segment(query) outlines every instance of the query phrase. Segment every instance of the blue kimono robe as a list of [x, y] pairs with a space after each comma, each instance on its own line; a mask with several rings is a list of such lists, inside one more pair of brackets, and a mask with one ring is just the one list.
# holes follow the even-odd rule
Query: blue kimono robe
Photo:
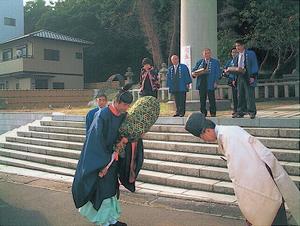
[[[245, 76], [249, 76], [247, 77], [249, 78], [253, 78], [256, 80], [249, 86], [251, 86], [255, 87], [257, 82], [258, 72], [259, 69], [256, 55], [254, 51], [246, 49], [245, 52], [244, 64], [245, 66], [246, 72]], [[234, 64], [237, 68], [238, 64], [238, 54], [234, 59]], [[238, 75], [240, 76], [244, 76], [245, 75]]]
[[188, 90], [188, 89], [187, 85], [191, 83], [192, 83], [192, 78], [191, 80], [190, 73], [188, 67], [184, 64], [179, 64], [177, 69], [178, 71], [178, 76], [175, 76], [175, 72], [174, 65], [173, 65], [168, 68], [167, 77], [167, 87], [169, 87], [169, 91], [170, 93], [179, 92], [187, 92]]
[[101, 109], [98, 107], [97, 107], [93, 109], [88, 112], [86, 116], [86, 134], [87, 134], [90, 127], [93, 121], [95, 113], [99, 110]]
[[[209, 71], [208, 73], [197, 77], [196, 88], [199, 90], [202, 82], [204, 78], [204, 76], [207, 76], [207, 90], [213, 90], [215, 89], [214, 85], [220, 77], [221, 73], [221, 70], [219, 61], [217, 59], [211, 58], [209, 61], [208, 69]], [[202, 59], [198, 61], [192, 71], [193, 72], [201, 68], [204, 68], [206, 63], [204, 59]]]
[[[234, 67], [235, 65], [234, 59], [229, 59], [231, 60], [228, 60], [224, 66], [224, 69], [227, 69], [229, 67]], [[231, 81], [237, 80], [237, 75], [232, 73], [229, 73], [228, 78], [228, 84], [230, 84], [233, 82]]]
[[93, 204], [93, 206], [97, 211], [100, 207], [103, 200], [115, 196], [118, 190], [118, 164], [115, 160], [104, 177], [100, 178], [97, 174], [110, 162], [113, 151], [113, 146], [118, 138], [118, 131], [121, 124], [126, 115], [127, 114], [122, 114], [119, 116], [114, 115], [108, 107], [104, 107], [101, 111], [97, 111], [94, 119], [88, 132], [79, 160], [74, 178], [72, 188], [72, 193], [76, 208], [80, 208], [89, 201]]

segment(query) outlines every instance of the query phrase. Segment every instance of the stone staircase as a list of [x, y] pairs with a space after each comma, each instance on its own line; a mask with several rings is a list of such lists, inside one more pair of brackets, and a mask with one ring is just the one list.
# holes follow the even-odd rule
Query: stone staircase
[[[145, 158], [143, 167], [138, 178], [137, 192], [154, 194], [160, 196], [224, 204], [236, 206], [236, 200], [231, 182], [229, 178], [225, 160], [223, 160], [217, 150], [217, 144], [207, 144], [187, 133], [184, 129], [185, 118], [173, 118], [161, 117], [144, 138]], [[85, 137], [84, 117], [78, 116], [53, 115], [52, 117], [46, 117], [6, 133], [0, 136], [0, 172], [37, 175], [39, 177], [44, 177], [71, 182], [75, 172], [76, 166]], [[298, 119], [278, 119], [267, 118], [251, 120], [247, 119], [213, 118], [217, 124], [237, 124], [243, 126], [247, 131], [255, 136], [272, 151], [298, 187], [300, 187], [300, 158], [299, 143], [300, 132]]]

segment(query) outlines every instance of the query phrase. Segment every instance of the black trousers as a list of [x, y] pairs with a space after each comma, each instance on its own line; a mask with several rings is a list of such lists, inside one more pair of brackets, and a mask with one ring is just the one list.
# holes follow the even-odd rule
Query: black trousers
[[242, 76], [244, 76], [245, 75], [240, 75], [238, 78], [238, 113], [242, 115], [247, 113], [256, 115], [255, 93], [255, 88], [249, 85], [249, 83], [248, 78]]
[[238, 91], [236, 87], [232, 87], [232, 95], [233, 107], [233, 111], [236, 112], [237, 112], [238, 106]]
[[174, 92], [173, 94], [175, 99], [176, 111], [176, 115], [184, 116], [185, 115], [186, 101], [186, 92]]
[[201, 113], [203, 113], [206, 117], [207, 115], [206, 104], [207, 96], [208, 98], [210, 107], [209, 110], [211, 115], [215, 115], [216, 113], [216, 108], [215, 91], [213, 90], [207, 90], [207, 88], [206, 87], [202, 87], [199, 89], [200, 103], [200, 109]]

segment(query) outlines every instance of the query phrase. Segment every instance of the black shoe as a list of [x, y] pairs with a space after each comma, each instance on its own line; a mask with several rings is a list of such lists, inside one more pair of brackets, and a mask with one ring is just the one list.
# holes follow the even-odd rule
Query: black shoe
[[118, 220], [115, 224], [111, 224], [108, 226], [127, 226], [127, 224], [119, 221]]
[[174, 114], [173, 117], [178, 117], [180, 115], [178, 114]]
[[180, 116], [179, 114], [179, 117], [183, 117], [185, 116], [181, 114]]
[[242, 114], [235, 113], [237, 114], [232, 115], [232, 118], [243, 118], [245, 116]]
[[250, 112], [250, 119], [255, 119], [255, 114], [251, 114]]

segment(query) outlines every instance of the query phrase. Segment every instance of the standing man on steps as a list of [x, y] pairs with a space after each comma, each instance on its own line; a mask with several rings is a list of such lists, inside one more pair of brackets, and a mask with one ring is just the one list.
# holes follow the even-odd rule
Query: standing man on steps
[[195, 66], [192, 70], [192, 77], [197, 79], [196, 87], [199, 91], [200, 101], [200, 110], [206, 117], [207, 113], [206, 104], [207, 96], [209, 100], [210, 109], [209, 107], [211, 117], [216, 117], [216, 107], [215, 90], [217, 87], [217, 82], [221, 74], [220, 64], [218, 60], [211, 57], [212, 55], [210, 48], [205, 48], [202, 53], [203, 58], [198, 61]]
[[270, 150], [266, 147], [256, 138], [252, 136], [239, 126], [219, 126], [210, 120], [207, 120], [204, 115], [199, 112], [194, 112], [189, 117], [185, 126], [186, 130], [195, 136], [200, 138], [205, 141], [210, 142], [218, 141], [219, 146], [219, 150], [227, 159], [227, 166], [239, 207], [246, 219], [249, 226], [264, 225], [287, 225], [287, 220], [284, 202], [286, 202], [289, 209], [297, 222], [300, 223], [300, 194], [298, 189], [294, 183]]
[[[255, 118], [257, 111], [256, 112], [255, 95], [255, 87], [257, 82], [258, 72], [258, 64], [256, 55], [254, 51], [245, 48], [245, 44], [243, 40], [235, 40], [235, 46], [238, 52], [238, 56], [235, 59], [235, 66], [242, 69], [244, 73], [238, 73], [238, 77], [237, 81], [238, 87], [238, 106], [237, 113], [232, 118], [243, 118], [245, 114], [249, 114], [251, 119]], [[246, 99], [246, 102], [243, 100]]]
[[167, 87], [169, 87], [169, 92], [173, 94], [175, 99], [176, 108], [176, 112], [174, 116], [175, 117], [179, 116], [182, 117], [185, 115], [186, 99], [186, 94], [189, 90], [189, 86], [192, 82], [189, 71], [188, 67], [184, 64], [179, 64], [179, 59], [177, 55], [172, 55], [171, 57], [171, 61], [173, 65], [168, 68], [167, 77]]

